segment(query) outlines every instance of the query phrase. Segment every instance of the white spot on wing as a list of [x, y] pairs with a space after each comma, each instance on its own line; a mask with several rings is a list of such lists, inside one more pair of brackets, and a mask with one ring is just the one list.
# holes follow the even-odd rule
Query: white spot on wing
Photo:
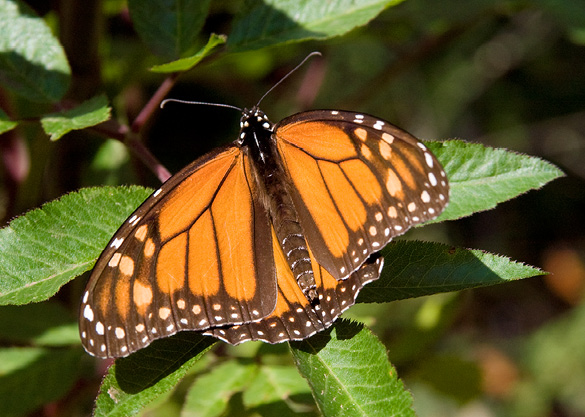
[[83, 312], [84, 317], [89, 321], [92, 322], [94, 318], [94, 314], [93, 311], [89, 305], [86, 305], [84, 309], [84, 314]]
[[429, 173], [428, 176], [430, 182], [432, 186], [436, 186], [438, 183], [436, 178], [434, 174], [433, 173]]
[[111, 243], [110, 247], [115, 247], [117, 250], [120, 247], [124, 240], [124, 238], [117, 238]]
[[432, 168], [433, 166], [433, 160], [432, 156], [428, 153], [425, 152], [425, 160], [428, 166], [428, 167]]

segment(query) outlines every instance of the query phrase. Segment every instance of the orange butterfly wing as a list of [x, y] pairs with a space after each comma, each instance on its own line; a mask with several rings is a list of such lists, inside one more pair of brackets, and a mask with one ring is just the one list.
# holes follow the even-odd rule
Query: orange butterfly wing
[[170, 335], [184, 329], [202, 330], [223, 325], [245, 323], [265, 317], [275, 309], [277, 294], [275, 268], [272, 253], [269, 218], [257, 195], [251, 175], [249, 157], [238, 146], [230, 146], [204, 156], [173, 177], [140, 206], [115, 235], [96, 263], [81, 304], [80, 333], [83, 344], [87, 351], [99, 357], [114, 357], [125, 356], [149, 344], [152, 340]]
[[412, 226], [434, 218], [442, 212], [448, 201], [449, 189], [445, 173], [436, 159], [424, 145], [406, 132], [388, 123], [367, 115], [333, 110], [320, 110], [300, 113], [282, 120], [274, 128], [279, 153], [284, 167], [293, 185], [292, 194], [302, 227], [317, 262], [337, 279], [345, 279], [362, 265], [370, 255], [379, 251], [395, 236], [402, 234]]

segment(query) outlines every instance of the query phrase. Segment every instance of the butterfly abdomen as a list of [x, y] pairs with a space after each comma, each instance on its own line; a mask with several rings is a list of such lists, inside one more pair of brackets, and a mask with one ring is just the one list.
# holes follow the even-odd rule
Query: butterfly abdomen
[[276, 235], [290, 268], [297, 282], [303, 293], [312, 304], [317, 302], [317, 296], [315, 280], [307, 244], [289, 189], [290, 185], [287, 180], [275, 146], [271, 145], [273, 124], [266, 117], [263, 112], [253, 109], [245, 113], [242, 122], [242, 133], [240, 137], [248, 147], [256, 180], [256, 185], [269, 216]]

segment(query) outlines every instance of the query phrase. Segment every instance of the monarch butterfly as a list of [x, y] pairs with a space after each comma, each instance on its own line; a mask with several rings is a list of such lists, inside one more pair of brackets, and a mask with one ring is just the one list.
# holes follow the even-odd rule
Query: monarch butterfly
[[270, 343], [304, 339], [330, 326], [339, 315], [353, 304], [362, 286], [380, 277], [383, 261], [378, 252], [394, 237], [403, 233], [412, 226], [437, 217], [448, 204], [449, 188], [445, 172], [433, 154], [413, 136], [387, 122], [365, 114], [336, 110], [320, 110], [301, 112], [274, 124], [255, 106], [242, 111], [239, 137], [231, 144], [217, 149], [198, 159], [173, 176], [149, 197], [117, 231], [95, 265], [83, 297], [80, 309], [80, 337], [87, 352], [98, 357], [122, 357], [146, 346], [154, 340], [185, 330], [199, 331], [233, 344], [259, 339]]

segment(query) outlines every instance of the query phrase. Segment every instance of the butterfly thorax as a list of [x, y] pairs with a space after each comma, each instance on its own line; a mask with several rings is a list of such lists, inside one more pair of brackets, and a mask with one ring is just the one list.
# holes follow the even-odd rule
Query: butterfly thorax
[[277, 150], [273, 136], [274, 125], [260, 109], [253, 108], [244, 112], [240, 123], [241, 129], [239, 139], [239, 143], [248, 149], [257, 189], [263, 204], [270, 217], [271, 222], [291, 270], [304, 294], [312, 304], [317, 302], [316, 286], [311, 262], [304, 233], [300, 225], [297, 213], [289, 190], [291, 185], [287, 182], [282, 162]]

